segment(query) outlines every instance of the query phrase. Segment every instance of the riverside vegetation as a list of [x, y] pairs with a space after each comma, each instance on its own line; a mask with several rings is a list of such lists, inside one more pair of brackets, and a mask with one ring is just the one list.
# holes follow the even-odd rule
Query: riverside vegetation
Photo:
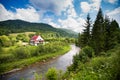
[[[54, 68], [49, 69], [45, 76], [46, 76], [45, 80], [120, 80], [120, 28], [118, 24], [115, 20], [111, 20], [106, 16], [104, 19], [102, 12], [101, 7], [98, 12], [97, 17], [93, 25], [91, 25], [90, 15], [88, 13], [87, 18], [85, 28], [83, 33], [78, 35], [78, 39], [76, 41], [76, 45], [81, 47], [82, 48], [79, 53], [76, 54], [73, 58], [73, 63], [72, 65], [68, 67], [67, 71], [64, 73], [63, 73], [60, 71], [58, 71]], [[39, 80], [43, 78], [35, 77], [36, 80]]]

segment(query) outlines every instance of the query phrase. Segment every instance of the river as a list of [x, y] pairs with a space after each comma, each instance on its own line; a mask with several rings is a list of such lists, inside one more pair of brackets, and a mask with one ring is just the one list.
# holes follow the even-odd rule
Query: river
[[32, 66], [30, 66], [26, 68], [19, 71], [16, 71], [16, 72], [4, 75], [4, 77], [2, 77], [2, 80], [19, 80], [23, 78], [25, 79], [23, 80], [34, 80], [34, 74], [35, 72], [39, 74], [44, 74], [49, 68], [54, 67], [59, 70], [66, 71], [67, 67], [71, 65], [72, 63], [73, 55], [74, 55], [79, 52], [80, 48], [76, 47], [75, 45], [71, 45], [71, 50], [65, 54], [59, 57], [54, 59], [41, 64], [41, 63], [36, 64]]

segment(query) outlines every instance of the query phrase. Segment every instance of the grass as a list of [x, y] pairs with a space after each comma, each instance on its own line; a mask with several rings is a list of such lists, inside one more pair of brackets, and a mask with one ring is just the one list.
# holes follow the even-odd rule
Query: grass
[[53, 53], [45, 54], [38, 56], [25, 59], [22, 59], [14, 62], [4, 63], [0, 64], [0, 74], [2, 74], [9, 71], [13, 69], [20, 68], [24, 68], [22, 67], [28, 66], [36, 62], [39, 62], [43, 60], [47, 60], [53, 57], [54, 57], [64, 54], [70, 50], [70, 46], [68, 44], [67, 46], [63, 46], [63, 50]]
[[30, 34], [35, 34], [35, 32], [22, 32], [20, 33], [12, 33], [8, 35], [13, 36], [17, 36], [19, 34], [26, 34], [28, 36]]

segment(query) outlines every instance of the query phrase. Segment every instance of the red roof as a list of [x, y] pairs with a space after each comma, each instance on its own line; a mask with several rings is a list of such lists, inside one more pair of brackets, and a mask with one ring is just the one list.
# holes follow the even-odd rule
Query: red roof
[[39, 37], [35, 35], [35, 36], [32, 37], [31, 40], [35, 40]]

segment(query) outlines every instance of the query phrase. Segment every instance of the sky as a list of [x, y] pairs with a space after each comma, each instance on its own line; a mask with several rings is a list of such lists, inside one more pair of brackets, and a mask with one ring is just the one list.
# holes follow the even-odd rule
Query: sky
[[102, 7], [103, 14], [109, 16], [110, 20], [115, 19], [119, 24], [120, 26], [120, 0], [0, 0], [0, 21], [11, 20], [13, 20], [18, 19], [30, 22], [39, 23], [46, 23], [51, 25], [54, 27], [59, 28], [63, 28], [72, 30], [76, 32], [82, 32], [84, 28], [84, 26], [86, 22], [86, 17], [89, 12], [91, 18], [91, 22], [94, 23], [97, 13], [100, 7], [101, 9]]

